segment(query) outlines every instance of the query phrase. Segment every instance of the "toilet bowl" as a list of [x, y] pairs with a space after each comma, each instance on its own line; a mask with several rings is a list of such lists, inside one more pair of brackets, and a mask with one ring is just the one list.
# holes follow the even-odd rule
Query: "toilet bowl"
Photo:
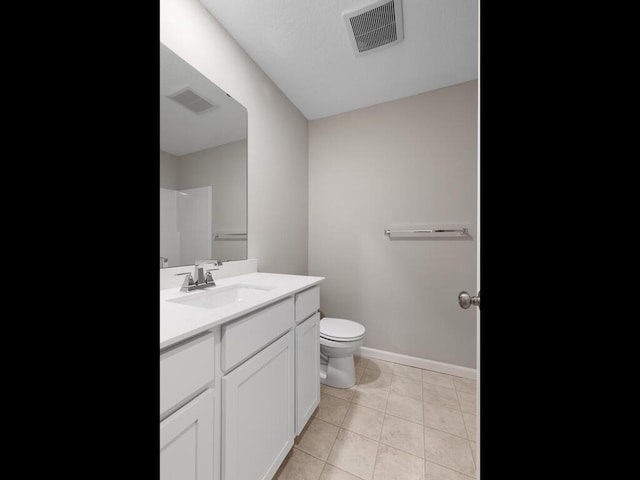
[[349, 388], [356, 384], [355, 369], [353, 355], [363, 343], [365, 328], [360, 323], [344, 319], [326, 317], [320, 320], [320, 369], [321, 383], [336, 388]]

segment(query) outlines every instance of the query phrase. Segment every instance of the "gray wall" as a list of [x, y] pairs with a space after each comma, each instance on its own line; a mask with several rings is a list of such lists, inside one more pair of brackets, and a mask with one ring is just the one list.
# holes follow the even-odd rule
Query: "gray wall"
[[160, 187], [175, 190], [179, 189], [178, 182], [178, 157], [175, 156], [161, 150], [160, 151]]
[[197, 0], [160, 0], [160, 41], [243, 105], [248, 110], [248, 258], [257, 258], [259, 271], [300, 274], [307, 274], [308, 216], [308, 141], [307, 120]]
[[[309, 274], [327, 277], [321, 285], [321, 307], [325, 315], [356, 320], [366, 327], [364, 346], [472, 368], [476, 366], [476, 315], [473, 309], [463, 311], [456, 303], [460, 290], [475, 292], [476, 270], [477, 80], [350, 112], [309, 122]], [[390, 241], [382, 232], [393, 224], [468, 223], [473, 240], [430, 240]]]
[[213, 195], [215, 228], [230, 229], [246, 229], [246, 198], [247, 194], [246, 181], [247, 177], [246, 156], [247, 144], [246, 139], [179, 157], [178, 183], [180, 189], [198, 187], [210, 185], [213, 187]]
[[[178, 184], [180, 189], [199, 187], [211, 185], [213, 192], [213, 208], [212, 217], [214, 232], [225, 231], [246, 232], [247, 182], [247, 140], [241, 140], [235, 142], [203, 150], [178, 157]], [[213, 249], [213, 257], [222, 260], [229, 260], [246, 259], [246, 241], [215, 241]]]

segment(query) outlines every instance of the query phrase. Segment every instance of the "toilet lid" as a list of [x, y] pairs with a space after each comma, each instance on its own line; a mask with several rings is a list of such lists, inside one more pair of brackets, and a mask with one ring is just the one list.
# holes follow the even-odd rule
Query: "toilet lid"
[[325, 338], [338, 341], [346, 341], [361, 338], [365, 332], [365, 327], [356, 322], [344, 319], [326, 317], [320, 320], [320, 335]]

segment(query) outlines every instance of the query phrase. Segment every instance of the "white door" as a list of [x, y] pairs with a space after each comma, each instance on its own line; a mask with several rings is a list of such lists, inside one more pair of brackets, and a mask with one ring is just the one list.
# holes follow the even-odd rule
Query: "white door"
[[[477, 222], [476, 262], [476, 285], [478, 289], [478, 302], [480, 299], [480, 293], [481, 289], [480, 280], [480, 234], [481, 230], [480, 223], [480, 136], [479, 132], [480, 122], [479, 118], [480, 112], [480, 104], [478, 101], [478, 141], [477, 154], [478, 158], [477, 167], [477, 212], [476, 216]], [[476, 316], [477, 324], [477, 365], [477, 387], [476, 391], [477, 399], [476, 405], [478, 414], [476, 420], [476, 433], [478, 436], [478, 444], [477, 442], [478, 451], [475, 456], [477, 474], [480, 478], [480, 444], [479, 440], [480, 424], [480, 400], [479, 396], [480, 390], [480, 319], [481, 315], [479, 307]]]
[[299, 435], [320, 401], [320, 375], [319, 326], [320, 314], [316, 313], [296, 327], [295, 332], [296, 364], [295, 374], [296, 378], [296, 435]]
[[480, 330], [480, 322], [481, 318], [480, 301], [481, 288], [480, 281], [480, 237], [481, 233], [480, 220], [480, 104], [478, 101], [478, 126], [477, 163], [477, 180], [476, 219], [477, 223], [476, 242], [476, 283], [477, 293], [473, 292], [461, 291], [458, 296], [458, 300], [460, 307], [467, 309], [474, 308], [476, 312], [475, 318], [476, 324], [476, 364], [477, 376], [476, 401], [477, 417], [476, 415], [477, 447], [478, 451], [474, 458], [476, 462], [476, 472], [480, 475], [479, 455], [480, 447], [479, 441], [480, 409], [480, 378], [481, 374], [480, 357]]
[[294, 392], [294, 334], [292, 330], [222, 378], [223, 409], [225, 413], [222, 420], [222, 438], [223, 452], [222, 456], [223, 480], [256, 480], [271, 479], [293, 445], [295, 401]]
[[214, 480], [214, 474], [214, 393], [212, 389], [208, 389], [160, 423], [160, 480]]

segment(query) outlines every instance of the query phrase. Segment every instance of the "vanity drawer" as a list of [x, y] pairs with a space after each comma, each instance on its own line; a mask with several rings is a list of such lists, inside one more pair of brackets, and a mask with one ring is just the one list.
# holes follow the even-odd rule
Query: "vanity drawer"
[[221, 360], [222, 370], [226, 372], [274, 340], [294, 326], [294, 301], [292, 296], [274, 305], [222, 326], [221, 349]]
[[297, 324], [301, 322], [318, 311], [320, 304], [320, 290], [317, 286], [296, 294], [295, 312], [295, 319]]
[[175, 405], [210, 382], [215, 379], [214, 350], [215, 338], [213, 333], [208, 333], [160, 354], [160, 415]]

